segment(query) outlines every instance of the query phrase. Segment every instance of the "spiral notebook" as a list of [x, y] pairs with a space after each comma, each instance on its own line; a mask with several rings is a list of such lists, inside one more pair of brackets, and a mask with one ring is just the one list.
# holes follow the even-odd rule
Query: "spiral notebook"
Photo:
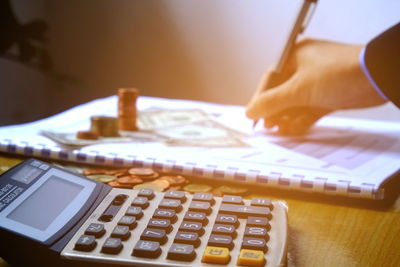
[[140, 116], [138, 120], [141, 132], [124, 132], [121, 137], [101, 139], [96, 141], [86, 140], [76, 140], [75, 135], [78, 130], [87, 130], [90, 126], [90, 117], [94, 115], [117, 116], [117, 100], [116, 95], [89, 102], [48, 118], [31, 123], [0, 127], [0, 152], [66, 161], [101, 165], [150, 167], [159, 171], [205, 178], [256, 184], [261, 186], [362, 198], [379, 199], [384, 198], [383, 182], [399, 173], [400, 165], [400, 123], [353, 119], [341, 117], [327, 116], [319, 121], [307, 135], [299, 137], [285, 137], [279, 136], [262, 128], [252, 129], [252, 121], [244, 116], [244, 107], [214, 104], [194, 101], [139, 97], [137, 105]]

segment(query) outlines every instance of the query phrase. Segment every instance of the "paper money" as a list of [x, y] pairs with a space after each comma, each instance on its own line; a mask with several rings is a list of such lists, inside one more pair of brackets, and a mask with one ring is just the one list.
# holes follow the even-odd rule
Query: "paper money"
[[178, 126], [191, 124], [200, 121], [209, 120], [210, 116], [203, 111], [198, 109], [179, 110], [159, 109], [153, 109], [140, 112], [139, 117], [138, 125], [140, 129], [145, 130], [152, 130], [165, 128], [173, 126]]
[[43, 135], [62, 145], [77, 147], [106, 143], [143, 142], [159, 142], [174, 146], [193, 146], [216, 147], [243, 147], [248, 145], [240, 140], [247, 135], [227, 127], [213, 120], [205, 113], [201, 110], [177, 110], [153, 109], [146, 111], [141, 111], [138, 124], [141, 130], [135, 131], [120, 131], [120, 137], [100, 137], [96, 140], [78, 139], [75, 133], [68, 133], [49, 131], [42, 131]]
[[172, 127], [160, 130], [157, 131], [158, 135], [167, 138], [166, 144], [180, 146], [193, 146], [216, 147], [244, 147], [249, 146], [240, 139], [246, 136], [239, 132], [224, 126], [214, 121], [209, 120], [205, 121], [201, 121], [188, 125]]
[[106, 143], [114, 143], [137, 142], [164, 141], [162, 137], [158, 136], [154, 133], [144, 131], [140, 131], [130, 132], [121, 131], [121, 137], [98, 137], [100, 138], [95, 140], [85, 139], [78, 139], [75, 133], [68, 133], [49, 131], [41, 131], [41, 134], [47, 137], [60, 144], [68, 146], [77, 147], [81, 147], [91, 145]]

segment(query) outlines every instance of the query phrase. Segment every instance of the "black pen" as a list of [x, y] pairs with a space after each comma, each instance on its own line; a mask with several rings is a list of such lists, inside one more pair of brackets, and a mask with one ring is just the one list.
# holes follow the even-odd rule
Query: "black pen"
[[[266, 83], [265, 89], [273, 88], [277, 86], [283, 82], [280, 76], [286, 64], [288, 58], [296, 42], [297, 38], [299, 34], [303, 33], [311, 18], [315, 9], [318, 0], [304, 0], [303, 4], [300, 9], [291, 31], [289, 35], [285, 45], [282, 50], [280, 55], [279, 60], [270, 74]], [[253, 129], [254, 129], [259, 120], [254, 120], [253, 125]]]

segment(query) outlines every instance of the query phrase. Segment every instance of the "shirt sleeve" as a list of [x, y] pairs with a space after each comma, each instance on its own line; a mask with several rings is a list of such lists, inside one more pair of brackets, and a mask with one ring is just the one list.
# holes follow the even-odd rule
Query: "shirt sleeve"
[[396, 106], [400, 107], [400, 23], [398, 23], [370, 41], [360, 54], [360, 65], [368, 79], [378, 92], [385, 98], [393, 102]]

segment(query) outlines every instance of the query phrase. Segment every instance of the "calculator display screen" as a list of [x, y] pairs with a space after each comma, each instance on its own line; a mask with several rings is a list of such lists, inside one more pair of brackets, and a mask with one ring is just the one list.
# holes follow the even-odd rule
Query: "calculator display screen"
[[75, 199], [79, 193], [83, 190], [84, 186], [65, 180], [53, 175], [32, 194], [26, 199], [7, 216], [10, 219], [43, 231], [50, 225], [59, 214], [61, 214], [71, 201]]
[[[62, 234], [75, 224], [75, 216], [83, 216], [80, 212], [88, 209], [91, 204], [88, 201], [92, 194], [97, 194], [96, 187], [97, 183], [61, 169], [51, 167], [46, 170], [43, 170], [39, 176], [32, 181], [22, 190], [19, 184], [11, 184], [16, 176], [12, 175], [4, 178], [10, 186], [9, 192], [7, 197], [13, 195], [12, 201], [8, 201], [2, 210], [0, 210], [0, 228], [5, 229], [44, 243], [51, 242], [52, 238], [58, 234]], [[33, 173], [27, 169], [26, 164], [21, 168], [25, 170], [19, 173]]]

